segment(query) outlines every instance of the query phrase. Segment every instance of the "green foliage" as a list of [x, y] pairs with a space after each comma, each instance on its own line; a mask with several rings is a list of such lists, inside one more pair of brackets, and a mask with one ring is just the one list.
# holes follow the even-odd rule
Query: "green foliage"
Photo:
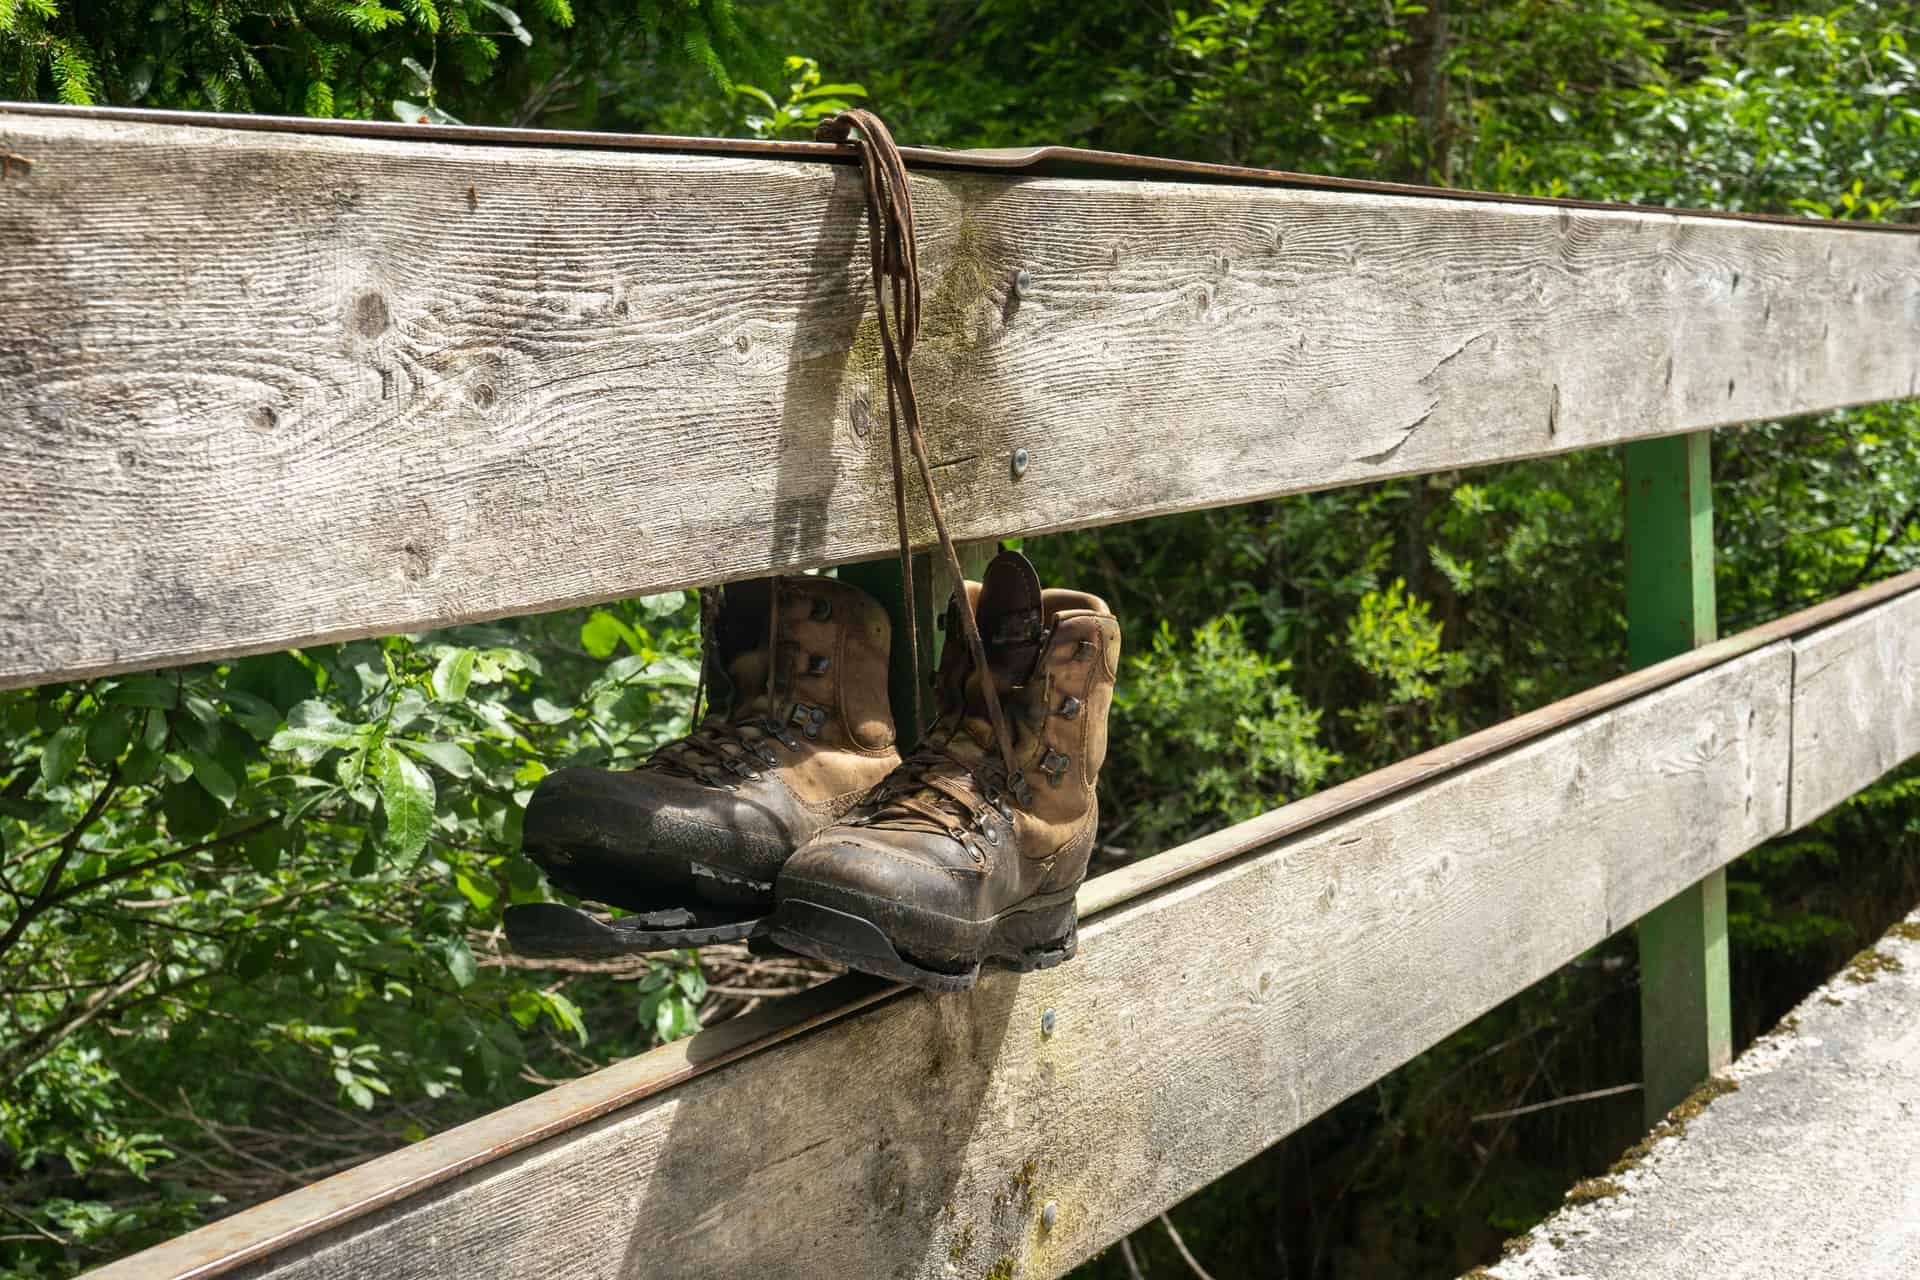
[[457, 120], [520, 123], [598, 103], [603, 80], [644, 70], [656, 76], [689, 69], [722, 91], [732, 86], [732, 68], [771, 62], [731, 0], [632, 0], [589, 7], [579, 23], [569, 0], [526, 0], [522, 10], [494, 0], [9, 0], [0, 4], [0, 96], [58, 101], [443, 123]]
[[[1119, 802], [1137, 848], [1156, 849], [1230, 822], [1245, 819], [1313, 789], [1339, 760], [1317, 742], [1320, 714], [1306, 707], [1283, 678], [1291, 666], [1248, 648], [1240, 619], [1225, 614], [1198, 627], [1184, 646], [1164, 622], [1147, 654], [1129, 659], [1116, 693], [1114, 716], [1126, 731], [1111, 738], [1110, 765], [1127, 789]], [[1112, 842], [1122, 829], [1110, 823], [1104, 838]]]
[[[1380, 686], [1380, 698], [1342, 711], [1362, 734], [1392, 741], [1398, 754], [1407, 755], [1428, 741], [1443, 741], [1457, 735], [1457, 724], [1438, 708], [1441, 695], [1464, 686], [1472, 677], [1467, 655], [1442, 649], [1442, 626], [1432, 620], [1430, 603], [1407, 596], [1405, 581], [1396, 578], [1384, 591], [1367, 591], [1349, 621], [1347, 643], [1352, 659]], [[1449, 561], [1453, 568], [1449, 581], [1465, 579], [1466, 566]]]
[[778, 101], [768, 92], [750, 85], [735, 85], [734, 91], [755, 106], [744, 118], [745, 129], [755, 138], [773, 138], [789, 132], [811, 134], [819, 124], [854, 105], [853, 100], [867, 96], [864, 86], [853, 83], [823, 83], [818, 63], [812, 58], [793, 56], [786, 59], [786, 70], [793, 78], [786, 86], [783, 100]]
[[[685, 729], [695, 678], [691, 603], [676, 593], [581, 614], [253, 657], [222, 664], [1, 694], [0, 879], [0, 1064], [16, 1086], [0, 1096], [0, 1174], [38, 1227], [71, 1241], [81, 1263], [96, 1239], [121, 1249], [184, 1227], [220, 1192], [250, 1185], [220, 1164], [173, 1172], [165, 1196], [128, 1192], [210, 1138], [281, 1131], [294, 1158], [337, 1159], [343, 1143], [311, 1111], [332, 1101], [354, 1147], [369, 1152], [407, 1139], [427, 1116], [456, 1117], [518, 1097], [532, 1081], [576, 1070], [579, 1045], [614, 1054], [694, 1031], [706, 986], [691, 955], [656, 964], [636, 993], [591, 976], [531, 983], [500, 953], [496, 932], [502, 907], [547, 896], [541, 876], [519, 853], [519, 815], [533, 783], [570, 761], [621, 767]], [[583, 645], [612, 624], [631, 651], [604, 664]], [[49, 1260], [15, 1237], [18, 1274]]]

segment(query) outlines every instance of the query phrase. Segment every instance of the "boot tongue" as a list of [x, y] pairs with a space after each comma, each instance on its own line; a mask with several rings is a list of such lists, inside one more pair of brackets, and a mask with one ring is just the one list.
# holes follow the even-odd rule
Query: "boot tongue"
[[[932, 740], [947, 761], [934, 768], [970, 791], [978, 791], [977, 771], [997, 765], [999, 754], [986, 705], [986, 679], [991, 679], [1004, 711], [1010, 713], [1010, 694], [1032, 674], [1041, 650], [1041, 599], [1038, 575], [1029, 561], [1018, 552], [1003, 551], [990, 563], [977, 589], [968, 584], [989, 665], [985, 676], [970, 662], [964, 631], [951, 622], [945, 642], [959, 661], [965, 681], [948, 684], [946, 659], [942, 664], [942, 724], [933, 731]], [[898, 801], [883, 806], [878, 815], [889, 824], [939, 831], [944, 826], [909, 806], [918, 804], [949, 810], [963, 817], [967, 808], [937, 789], [922, 787], [904, 807]]]
[[767, 710], [765, 702], [768, 655], [764, 647], [740, 655], [727, 665], [726, 670], [732, 693], [730, 719], [739, 719], [748, 714], [761, 714]]
[[[1038, 575], [1031, 562], [1018, 551], [1001, 551], [987, 567], [976, 605], [976, 617], [986, 652], [988, 672], [969, 671], [964, 686], [963, 727], [967, 734], [983, 744], [993, 744], [993, 732], [986, 705], [986, 679], [990, 679], [1004, 711], [1008, 709], [1010, 692], [1027, 681], [1037, 664], [1043, 641], [1041, 591]], [[965, 644], [964, 636], [954, 636], [948, 642]]]

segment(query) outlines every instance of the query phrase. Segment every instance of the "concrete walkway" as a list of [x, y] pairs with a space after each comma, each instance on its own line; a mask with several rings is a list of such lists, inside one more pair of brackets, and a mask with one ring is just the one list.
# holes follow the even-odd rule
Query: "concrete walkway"
[[1713, 1280], [1760, 1277], [1799, 1280], [1913, 1280], [1920, 1275], [1920, 910], [1742, 1054], [1729, 1073], [1738, 1088], [1676, 1110], [1697, 1113], [1652, 1142], [1631, 1168], [1575, 1187], [1565, 1208], [1523, 1237], [1527, 1244], [1500, 1263], [1472, 1274], [1510, 1280]]

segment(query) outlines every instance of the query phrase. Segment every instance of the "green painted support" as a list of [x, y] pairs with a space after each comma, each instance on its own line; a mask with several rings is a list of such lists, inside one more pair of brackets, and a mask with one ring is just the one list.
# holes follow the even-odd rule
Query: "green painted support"
[[[915, 555], [913, 569], [919, 621], [921, 670], [912, 671], [904, 588], [898, 556], [842, 566], [837, 576], [869, 592], [887, 608], [892, 626], [893, 641], [889, 691], [901, 752], [905, 753], [918, 742], [918, 726], [911, 725], [914, 680], [920, 682], [922, 716], [930, 720], [934, 714], [931, 685], [944, 636], [935, 625], [951, 595], [952, 584], [944, 567], [932, 555]], [[992, 552], [991, 543], [961, 543], [956, 547], [964, 572], [973, 577], [981, 573]]]
[[[1716, 639], [1716, 624], [1708, 432], [1630, 443], [1625, 448], [1628, 649], [1631, 667], [1642, 668]], [[1724, 870], [1715, 872], [1642, 918], [1638, 931], [1641, 977], [1644, 1106], [1649, 1123], [1656, 1121], [1701, 1082], [1732, 1059]]]

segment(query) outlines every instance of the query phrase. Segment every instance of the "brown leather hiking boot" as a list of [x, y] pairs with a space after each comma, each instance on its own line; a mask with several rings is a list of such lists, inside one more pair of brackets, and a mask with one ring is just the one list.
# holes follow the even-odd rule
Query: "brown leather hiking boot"
[[775, 874], [793, 850], [843, 815], [899, 763], [888, 699], [889, 618], [877, 602], [853, 585], [822, 577], [794, 576], [730, 585], [706, 627], [705, 672], [732, 691], [724, 712], [710, 715], [689, 735], [663, 746], [638, 768], [624, 771], [579, 767], [560, 770], [541, 781], [524, 814], [523, 848], [558, 888], [641, 913], [609, 924], [555, 903], [510, 907], [506, 924], [515, 948], [531, 954], [591, 955], [698, 945], [747, 937], [772, 903]]
[[[802, 952], [936, 991], [970, 987], [983, 961], [1027, 971], [1070, 959], [1076, 944], [1075, 893], [1085, 875], [1098, 823], [1096, 781], [1106, 753], [1107, 724], [1120, 650], [1119, 625], [1104, 601], [1080, 592], [1041, 589], [1032, 565], [1016, 552], [1002, 552], [990, 565], [974, 600], [988, 670], [981, 672], [953, 633], [961, 602], [949, 613], [949, 650], [939, 683], [940, 716], [919, 748], [851, 814], [794, 853], [779, 873], [771, 940]], [[992, 704], [997, 695], [1009, 734], [999, 743]]]

